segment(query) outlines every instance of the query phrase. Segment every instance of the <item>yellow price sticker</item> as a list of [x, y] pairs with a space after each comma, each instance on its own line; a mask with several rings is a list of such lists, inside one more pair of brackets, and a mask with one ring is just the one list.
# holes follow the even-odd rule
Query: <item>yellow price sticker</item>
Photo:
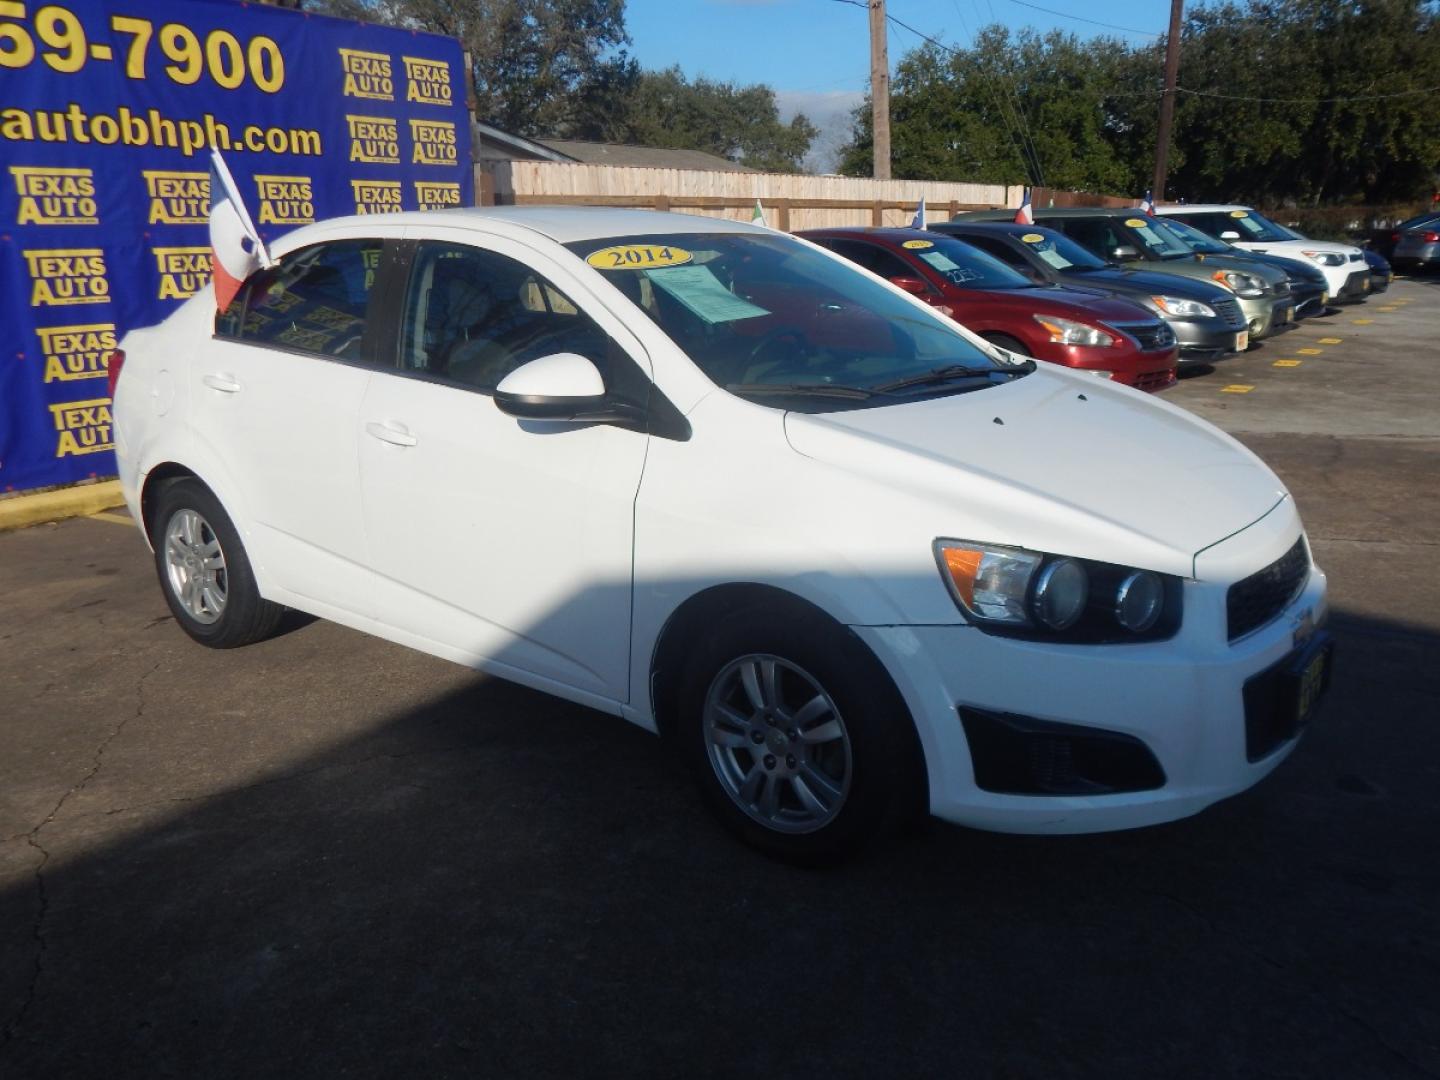
[[934, 243], [928, 240], [912, 239], [903, 242], [901, 247], [912, 250], [921, 250], [933, 247]]
[[587, 264], [597, 269], [606, 271], [644, 269], [683, 265], [690, 262], [693, 257], [690, 251], [667, 245], [647, 244], [616, 245], [601, 249], [589, 255], [586, 260]]
[[1242, 219], [1248, 217], [1248, 212], [1243, 210], [1235, 210], [1230, 212], [1230, 217], [1237, 219]]
[[1021, 236], [1021, 241], [1031, 244], [1043, 243], [1046, 239], [1042, 234], [1034, 233], [1028, 233]]
[[1143, 228], [1148, 224], [1145, 220], [1138, 218], [1132, 218], [1125, 221], [1125, 225], [1132, 228]]

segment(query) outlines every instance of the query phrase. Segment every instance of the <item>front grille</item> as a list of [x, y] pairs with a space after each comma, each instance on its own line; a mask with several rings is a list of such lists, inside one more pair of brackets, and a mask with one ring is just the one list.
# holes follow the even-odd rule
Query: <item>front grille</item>
[[1291, 602], [1303, 586], [1309, 571], [1308, 553], [1303, 536], [1284, 555], [1268, 566], [1231, 586], [1227, 593], [1227, 619], [1229, 640], [1233, 641], [1268, 623]]
[[1162, 321], [1142, 323], [1117, 323], [1113, 325], [1133, 338], [1138, 342], [1141, 349], [1146, 351], [1172, 347], [1175, 343], [1175, 336], [1168, 324]]
[[1245, 328], [1246, 324], [1246, 319], [1237, 302], [1233, 297], [1224, 297], [1211, 303], [1218, 316], [1222, 318], [1230, 329], [1237, 330]]
[[1168, 368], [1164, 370], [1137, 374], [1134, 385], [1138, 389], [1151, 392], [1164, 389], [1172, 385], [1177, 380], [1174, 370]]

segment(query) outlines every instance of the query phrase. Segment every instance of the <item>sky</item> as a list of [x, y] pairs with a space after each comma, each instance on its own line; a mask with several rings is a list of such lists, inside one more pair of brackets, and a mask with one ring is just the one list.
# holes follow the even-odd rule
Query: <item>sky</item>
[[[836, 150], [849, 139], [850, 113], [863, 99], [869, 79], [869, 41], [867, 11], [842, 0], [626, 0], [626, 21], [633, 43], [629, 51], [645, 69], [659, 69], [678, 64], [687, 77], [770, 85], [776, 92], [783, 120], [803, 111], [822, 131], [807, 164], [826, 172], [834, 167]], [[1077, 0], [1035, 0], [1042, 8], [1076, 17], [1067, 18], [1041, 10], [1021, 0], [887, 0], [888, 14], [947, 44], [966, 47], [980, 27], [998, 22], [1011, 28], [1060, 29], [1084, 38], [1105, 33], [1136, 44], [1155, 40], [1167, 27], [1170, 6], [1167, 0], [1114, 0], [1102, 6]], [[922, 43], [917, 36], [891, 23], [888, 48], [892, 71], [900, 56]], [[1093, 19], [1125, 30], [1083, 21]]]

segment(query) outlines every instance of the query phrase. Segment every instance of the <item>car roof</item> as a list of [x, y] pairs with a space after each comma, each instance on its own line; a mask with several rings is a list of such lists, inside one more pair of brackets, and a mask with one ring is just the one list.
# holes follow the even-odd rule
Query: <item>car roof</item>
[[[1039, 208], [1031, 207], [1037, 223], [1043, 218], [1074, 217], [1101, 217], [1106, 218], [1144, 216], [1139, 207], [1057, 207]], [[1012, 221], [1015, 210], [995, 210], [959, 214], [950, 220], [957, 223], [988, 221]]]
[[611, 237], [655, 234], [773, 232], [744, 222], [686, 214], [637, 209], [573, 206], [500, 206], [496, 207], [469, 207], [430, 211], [411, 211], [374, 215], [355, 215], [324, 220], [311, 227], [316, 230], [361, 229], [378, 224], [426, 227], [463, 228], [469, 226], [482, 232], [495, 223], [527, 229], [562, 244]]
[[1156, 206], [1156, 213], [1162, 215], [1168, 213], [1176, 214], [1194, 212], [1229, 212], [1237, 210], [1253, 211], [1253, 208], [1242, 204], [1170, 204]]
[[903, 241], [909, 239], [931, 239], [926, 230], [913, 229], [908, 227], [838, 226], [810, 229], [797, 231], [796, 236], [834, 236], [864, 238], [866, 237], [884, 240]]
[[1016, 235], [1027, 232], [1040, 231], [1057, 232], [1042, 225], [1009, 221], [978, 220], [972, 221], [958, 217], [945, 222], [938, 222], [928, 226], [931, 231], [949, 232], [951, 227], [973, 230], [984, 233]]

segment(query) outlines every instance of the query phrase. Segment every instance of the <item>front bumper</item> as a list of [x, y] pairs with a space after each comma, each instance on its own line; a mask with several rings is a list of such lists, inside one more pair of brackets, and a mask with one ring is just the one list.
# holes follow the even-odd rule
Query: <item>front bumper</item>
[[1354, 303], [1362, 301], [1368, 296], [1371, 288], [1370, 273], [1368, 267], [1361, 265], [1360, 267], [1350, 270], [1343, 286], [1334, 298], [1337, 303]]
[[1323, 314], [1327, 307], [1330, 299], [1328, 289], [1322, 285], [1304, 286], [1292, 286], [1291, 298], [1295, 306], [1295, 314], [1298, 319]]
[[1178, 361], [1181, 366], [1209, 363], [1236, 355], [1237, 331], [1220, 318], [1177, 319], [1167, 320], [1175, 334], [1180, 348]]
[[[1220, 577], [1184, 582], [1185, 622], [1171, 641], [1119, 646], [1063, 646], [995, 637], [965, 625], [854, 627], [890, 671], [909, 705], [926, 754], [932, 814], [971, 827], [1019, 833], [1082, 833], [1130, 828], [1180, 819], [1254, 785], [1289, 755], [1299, 738], [1288, 738], [1253, 762], [1247, 755], [1245, 684], [1293, 655], [1301, 634], [1324, 620], [1326, 578], [1312, 563], [1301, 593], [1267, 624], [1234, 642], [1225, 641], [1226, 558], [1211, 563]], [[1089, 729], [1143, 744], [1159, 765], [1164, 781], [1149, 789], [1113, 794], [1021, 795], [982, 789], [971, 751], [962, 708], [990, 716], [1035, 718], [1040, 724]], [[1270, 528], [1259, 557], [1268, 561], [1298, 536], [1298, 522], [1287, 537]], [[1247, 530], [1203, 553], [1234, 546]]]

